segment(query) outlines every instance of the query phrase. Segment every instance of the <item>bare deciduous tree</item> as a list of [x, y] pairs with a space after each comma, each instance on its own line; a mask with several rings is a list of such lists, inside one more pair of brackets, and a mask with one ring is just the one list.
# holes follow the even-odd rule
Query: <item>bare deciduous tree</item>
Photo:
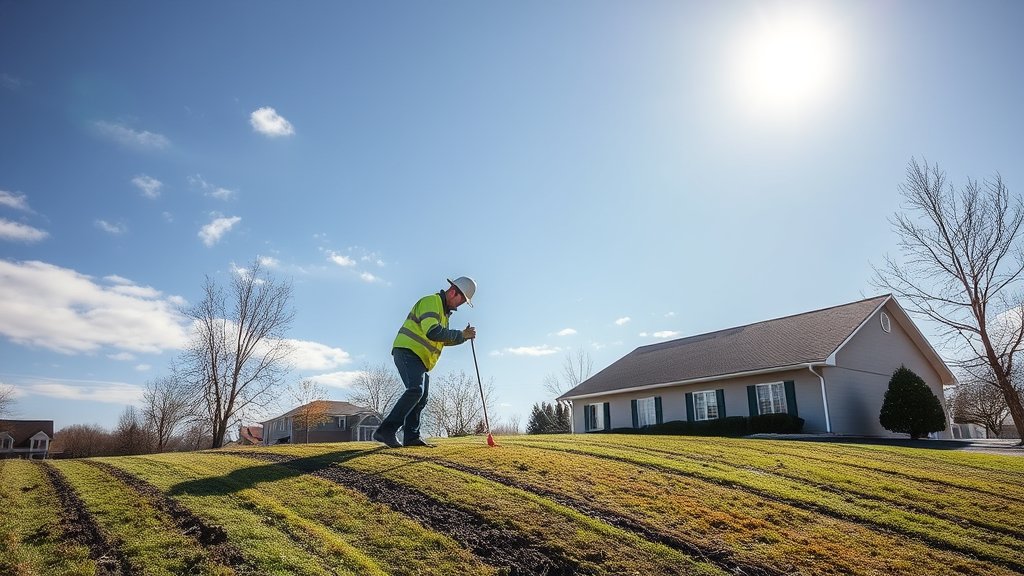
[[326, 401], [327, 390], [311, 380], [303, 380], [297, 384], [289, 388], [289, 395], [298, 405], [298, 409], [293, 415], [293, 428], [297, 431], [304, 431], [305, 435], [304, 442], [309, 443], [309, 429], [326, 423], [330, 421], [329, 405]]
[[1024, 340], [1023, 302], [1019, 293], [1011, 293], [1024, 270], [1024, 256], [1019, 239], [1024, 218], [1024, 207], [1019, 198], [1012, 198], [999, 175], [982, 183], [969, 179], [959, 193], [946, 183], [945, 174], [936, 166], [921, 165], [912, 159], [907, 168], [907, 181], [899, 186], [907, 208], [890, 219], [894, 229], [898, 233], [905, 260], [902, 264], [886, 256], [884, 267], [875, 269], [875, 284], [895, 294], [908, 305], [909, 311], [938, 323], [943, 329], [946, 342], [966, 345], [971, 352], [959, 364], [974, 375], [983, 369], [989, 372], [1006, 400], [1016, 428], [1024, 439], [1024, 408], [1013, 384], [1015, 355]]
[[589, 378], [592, 372], [593, 364], [590, 354], [581, 347], [574, 352], [567, 352], [563, 362], [561, 374], [551, 373], [544, 378], [544, 388], [556, 398]]
[[955, 387], [950, 400], [951, 410], [954, 421], [976, 424], [983, 426], [994, 436], [998, 436], [1002, 430], [1003, 423], [1008, 413], [1008, 406], [999, 388], [993, 383], [978, 379], [971, 378]]
[[9, 385], [0, 384], [0, 418], [5, 417], [11, 414], [14, 403], [14, 387]]
[[290, 367], [287, 361], [291, 348], [284, 338], [295, 313], [289, 308], [292, 290], [290, 283], [282, 283], [262, 271], [257, 259], [249, 267], [234, 274], [228, 296], [210, 277], [206, 278], [203, 300], [184, 313], [194, 321], [194, 338], [182, 358], [187, 377], [193, 385], [196, 397], [209, 422], [213, 448], [222, 447], [229, 424], [248, 408], [262, 407], [273, 401], [273, 393]]
[[63, 457], [76, 458], [83, 458], [97, 456], [109, 455], [113, 453], [111, 446], [112, 442], [110, 433], [100, 426], [94, 425], [75, 424], [63, 428], [56, 433], [51, 448], [51, 453], [61, 453]]
[[148, 453], [151, 449], [151, 435], [134, 406], [128, 405], [120, 416], [118, 424], [112, 434], [113, 447], [115, 455], [134, 455]]
[[156, 452], [163, 452], [167, 447], [168, 443], [181, 423], [188, 417], [191, 403], [189, 397], [189, 390], [175, 368], [172, 368], [171, 375], [160, 377], [146, 383], [144, 395], [143, 415], [153, 432]]
[[353, 382], [351, 389], [348, 395], [348, 401], [356, 405], [372, 409], [381, 414], [386, 414], [405, 390], [404, 386], [397, 372], [382, 363], [372, 365], [366, 364], [363, 369]]
[[[464, 371], [449, 373], [439, 378], [430, 380], [428, 402], [423, 412], [424, 421], [420, 426], [429, 431], [432, 436], [445, 436], [452, 437], [469, 435], [473, 433], [477, 425], [483, 418], [483, 406], [480, 395], [480, 388], [477, 382], [469, 377]], [[493, 400], [494, 390], [493, 381], [483, 386], [484, 399], [487, 403], [488, 413], [493, 413]]]

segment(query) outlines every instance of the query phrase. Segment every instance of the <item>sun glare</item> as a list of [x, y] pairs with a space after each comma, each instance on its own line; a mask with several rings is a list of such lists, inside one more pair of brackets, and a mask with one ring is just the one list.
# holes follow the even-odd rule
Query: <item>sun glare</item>
[[774, 14], [760, 18], [742, 36], [737, 53], [735, 71], [740, 100], [755, 116], [778, 119], [794, 119], [803, 116], [822, 104], [834, 90], [841, 68], [835, 31], [821, 18], [806, 14]]

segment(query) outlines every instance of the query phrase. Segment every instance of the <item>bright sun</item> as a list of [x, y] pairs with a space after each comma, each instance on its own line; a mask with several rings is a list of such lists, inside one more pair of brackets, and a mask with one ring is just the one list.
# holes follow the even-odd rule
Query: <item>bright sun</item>
[[836, 86], [841, 71], [836, 34], [822, 19], [809, 14], [765, 14], [745, 32], [739, 45], [734, 72], [736, 76], [741, 101], [755, 116], [779, 119], [793, 119], [804, 116], [814, 108], [824, 103]]

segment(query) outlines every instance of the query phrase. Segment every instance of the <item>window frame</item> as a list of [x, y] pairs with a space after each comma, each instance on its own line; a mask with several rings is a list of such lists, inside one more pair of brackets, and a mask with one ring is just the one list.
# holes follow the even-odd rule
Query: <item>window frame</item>
[[[694, 417], [694, 421], [705, 421], [718, 419], [721, 412], [718, 405], [717, 391], [713, 389], [698, 391], [692, 393]], [[708, 408], [713, 403], [715, 410], [715, 416], [711, 418], [708, 414]], [[698, 403], [698, 397], [704, 398], [704, 405], [699, 407]], [[701, 417], [700, 408], [704, 409], [703, 417]], [[709, 405], [708, 396], [711, 400]]]
[[[603, 403], [593, 403], [584, 405], [585, 415], [585, 425], [586, 431], [603, 430], [604, 428], [604, 410]], [[591, 410], [593, 408], [593, 416], [588, 417], [587, 412]], [[590, 426], [586, 427], [589, 422]]]
[[[642, 428], [655, 425], [657, 424], [657, 402], [654, 396], [641, 398], [636, 399], [637, 413], [637, 427]], [[647, 419], [649, 414], [650, 420]]]
[[[785, 383], [784, 381], [764, 383], [755, 385], [755, 391], [757, 399], [758, 415], [775, 414], [788, 414], [788, 405], [786, 397]], [[762, 395], [761, 392], [763, 389], [768, 391], [768, 405], [771, 411], [763, 411]], [[779, 404], [780, 410], [775, 410], [776, 406], [776, 400], [779, 400]], [[776, 398], [774, 391], [777, 386], [778, 392], [778, 397]]]
[[342, 415], [342, 416], [335, 416], [335, 421], [337, 428], [343, 431], [347, 429], [347, 416]]

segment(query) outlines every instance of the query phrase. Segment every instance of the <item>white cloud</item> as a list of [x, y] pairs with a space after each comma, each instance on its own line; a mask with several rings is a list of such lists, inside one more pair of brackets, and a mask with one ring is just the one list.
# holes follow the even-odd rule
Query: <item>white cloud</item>
[[171, 223], [175, 220], [173, 214], [167, 211], [163, 211], [165, 212], [162, 212], [162, 216], [166, 222]]
[[124, 293], [126, 285], [107, 286], [73, 270], [38, 261], [16, 262], [0, 260], [0, 333], [16, 344], [42, 347], [69, 354], [94, 351], [103, 347], [111, 347], [130, 352], [158, 353], [164, 350], [181, 349], [187, 341], [184, 319], [178, 314], [172, 297], [168, 298], [155, 291], [137, 295]]
[[503, 353], [519, 356], [544, 356], [558, 353], [561, 350], [557, 347], [553, 347], [546, 345], [539, 346], [529, 346], [506, 348], [504, 349]]
[[578, 334], [576, 330], [572, 328], [566, 328], [557, 332], [557, 336], [566, 336]]
[[25, 387], [27, 393], [62, 399], [81, 401], [89, 401], [118, 404], [138, 404], [142, 402], [144, 394], [143, 388], [139, 386], [130, 384], [113, 382], [105, 383], [87, 383], [71, 385], [62, 383], [58, 381], [46, 381], [38, 383], [30, 384]]
[[671, 318], [676, 316], [676, 313], [671, 311], [665, 314], [665, 318]]
[[118, 235], [125, 233], [127, 230], [127, 226], [122, 223], [114, 224], [98, 218], [94, 223], [97, 228], [111, 234]]
[[0, 218], [0, 240], [6, 240], [26, 242], [30, 243], [40, 241], [48, 237], [48, 232], [26, 225]]
[[361, 272], [360, 275], [360, 279], [365, 282], [370, 283], [379, 282], [380, 278], [368, 272]]
[[622, 317], [617, 319], [614, 323], [619, 326], [622, 326], [626, 324], [631, 321], [631, 318], [627, 316], [628, 317]]
[[306, 378], [316, 383], [327, 386], [339, 388], [350, 388], [354, 382], [363, 372], [361, 371], [341, 371], [313, 376]]
[[213, 190], [207, 193], [207, 195], [220, 200], [229, 200], [235, 196], [235, 191], [221, 187], [218, 187]]
[[115, 141], [126, 147], [137, 149], [163, 149], [170, 146], [170, 141], [163, 135], [146, 131], [136, 131], [122, 124], [103, 121], [97, 121], [92, 124], [99, 134], [107, 138]]
[[662, 339], [669, 338], [673, 338], [680, 335], [680, 331], [672, 331], [667, 330], [663, 331], [653, 332], [653, 337]]
[[141, 372], [149, 371], [152, 367], [151, 365], [143, 363], [144, 364], [139, 364], [135, 366], [135, 370]]
[[229, 200], [233, 198], [237, 195], [236, 191], [219, 186], [214, 185], [206, 181], [199, 173], [194, 176], [187, 177], [191, 185], [199, 188], [203, 191], [204, 195], [221, 200]]
[[333, 262], [339, 266], [346, 267], [356, 266], [356, 261], [353, 259], [341, 254], [338, 254], [332, 251], [328, 251], [329, 260]]
[[14, 91], [19, 90], [30, 85], [29, 81], [3, 73], [4, 74], [0, 74], [0, 85], [10, 90]]
[[113, 360], [120, 361], [132, 361], [136, 359], [135, 355], [127, 352], [120, 352], [115, 354], [108, 354], [107, 357]]
[[161, 194], [161, 189], [163, 185], [160, 181], [147, 175], [139, 175], [132, 179], [131, 183], [141, 190], [143, 196], [152, 199], [158, 198]]
[[251, 113], [250, 122], [255, 131], [273, 137], [289, 136], [294, 134], [294, 129], [291, 123], [277, 113], [275, 109], [271, 107], [262, 107]]
[[19, 210], [26, 211], [31, 211], [28, 205], [26, 195], [0, 190], [0, 205]]
[[217, 217], [208, 224], [202, 227], [198, 234], [206, 246], [212, 246], [218, 242], [222, 236], [232, 229], [242, 218], [236, 216], [234, 217]]
[[287, 343], [292, 347], [293, 351], [289, 358], [297, 370], [327, 370], [339, 367], [351, 362], [351, 355], [342, 349], [325, 345], [317, 342], [288, 339]]
[[258, 262], [263, 266], [269, 268], [279, 268], [280, 264], [279, 260], [275, 258], [267, 256], [258, 256]]

